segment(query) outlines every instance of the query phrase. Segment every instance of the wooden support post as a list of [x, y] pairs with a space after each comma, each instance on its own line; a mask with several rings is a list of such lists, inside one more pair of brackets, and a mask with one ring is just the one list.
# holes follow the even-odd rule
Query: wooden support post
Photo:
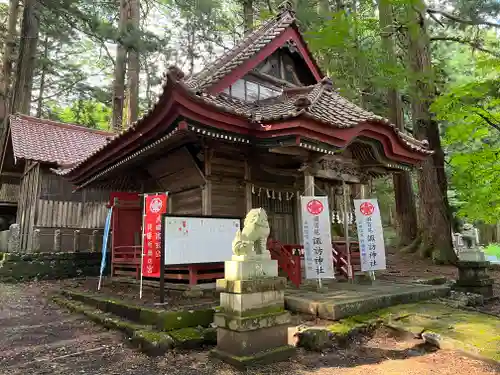
[[348, 213], [350, 208], [348, 203], [349, 191], [348, 185], [342, 180], [343, 201], [344, 211], [344, 217], [343, 219], [344, 223], [345, 241], [347, 260], [347, 264], [348, 278], [351, 282], [353, 279], [353, 272], [351, 260], [350, 244], [349, 231], [349, 224]]
[[315, 187], [314, 176], [307, 171], [304, 174], [304, 196], [314, 196], [315, 194]]
[[188, 267], [189, 281], [189, 286], [193, 286], [197, 285], [197, 279], [198, 281], [197, 274], [198, 272], [197, 265], [190, 264]]
[[251, 173], [251, 167], [248, 161], [248, 159], [245, 159], [244, 165], [245, 171], [244, 169], [245, 191], [245, 214], [249, 212], [253, 207], [252, 200], [252, 194]]
[[364, 184], [363, 184], [361, 185], [360, 186], [360, 198], [363, 199], [367, 199], [369, 195], [369, 193], [368, 195], [369, 189], [368, 185]]
[[89, 248], [90, 252], [97, 252], [98, 250], [97, 246], [98, 244], [98, 230], [93, 230], [89, 240]]
[[211, 168], [213, 153], [213, 149], [205, 146], [204, 159], [204, 175], [206, 181], [202, 191], [202, 215], [211, 215], [212, 211], [212, 181], [210, 180], [211, 172]]

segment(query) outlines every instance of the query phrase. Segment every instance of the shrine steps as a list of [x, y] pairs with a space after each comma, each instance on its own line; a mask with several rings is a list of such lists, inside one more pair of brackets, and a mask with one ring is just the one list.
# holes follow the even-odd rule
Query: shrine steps
[[214, 309], [169, 312], [164, 310], [129, 304], [124, 302], [103, 297], [97, 297], [91, 294], [72, 291], [64, 291], [52, 297], [52, 301], [58, 305], [74, 313], [83, 315], [88, 319], [105, 328], [121, 332], [128, 343], [142, 352], [150, 356], [160, 356], [173, 348], [188, 349], [193, 349], [216, 344], [216, 330], [211, 327], [213, 320]]

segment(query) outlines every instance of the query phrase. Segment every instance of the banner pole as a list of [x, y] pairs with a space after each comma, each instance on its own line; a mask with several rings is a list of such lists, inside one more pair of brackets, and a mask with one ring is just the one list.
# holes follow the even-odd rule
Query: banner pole
[[102, 284], [102, 280], [104, 269], [106, 264], [106, 260], [108, 243], [109, 235], [111, 224], [111, 219], [113, 210], [113, 206], [111, 206], [108, 211], [105, 224], [103, 239], [101, 260], [99, 280], [97, 290], [100, 291]]
[[141, 248], [141, 253], [140, 274], [140, 285], [139, 298], [142, 299], [143, 283], [143, 272], [144, 252], [144, 247], [145, 227], [146, 203], [146, 200], [147, 194], [144, 194], [143, 201], [143, 210], [142, 227]]

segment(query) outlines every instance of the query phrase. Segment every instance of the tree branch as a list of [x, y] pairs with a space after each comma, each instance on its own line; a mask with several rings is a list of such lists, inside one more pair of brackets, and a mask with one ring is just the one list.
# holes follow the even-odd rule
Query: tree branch
[[487, 49], [481, 46], [481, 42], [457, 37], [447, 36], [436, 36], [430, 38], [430, 41], [445, 41], [454, 42], [471, 46], [475, 49], [480, 51], [491, 55], [495, 57], [500, 58], [500, 53]]
[[475, 110], [473, 110], [473, 112], [483, 119], [485, 122], [495, 129], [500, 132], [500, 123], [496, 122], [494, 122], [483, 114]]
[[479, 19], [477, 20], [464, 19], [454, 15], [445, 11], [429, 8], [425, 9], [429, 15], [431, 15], [438, 14], [455, 22], [475, 26], [479, 25], [483, 25], [493, 27], [500, 28], [500, 24]]

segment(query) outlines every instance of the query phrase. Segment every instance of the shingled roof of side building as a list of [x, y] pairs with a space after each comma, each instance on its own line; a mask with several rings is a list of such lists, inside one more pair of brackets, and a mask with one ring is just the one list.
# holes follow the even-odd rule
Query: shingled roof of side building
[[48, 120], [21, 114], [15, 114], [10, 116], [10, 128], [14, 158], [17, 160], [27, 160], [50, 164], [54, 164], [61, 167], [68, 167], [77, 164], [101, 147], [105, 145], [113, 135], [112, 133], [77, 125]]

